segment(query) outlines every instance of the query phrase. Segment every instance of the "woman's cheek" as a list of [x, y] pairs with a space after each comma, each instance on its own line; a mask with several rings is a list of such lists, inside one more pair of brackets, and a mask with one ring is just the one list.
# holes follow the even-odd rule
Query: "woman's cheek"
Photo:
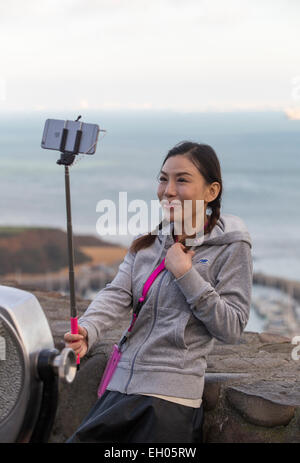
[[157, 189], [157, 194], [159, 201], [161, 201], [163, 197], [164, 188], [161, 186], [160, 185]]

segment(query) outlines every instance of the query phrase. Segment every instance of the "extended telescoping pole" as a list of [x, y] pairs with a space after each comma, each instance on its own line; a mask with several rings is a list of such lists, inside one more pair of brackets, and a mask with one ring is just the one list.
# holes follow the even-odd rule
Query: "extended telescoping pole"
[[[71, 330], [72, 334], [78, 334], [78, 323], [76, 303], [75, 290], [74, 260], [73, 234], [72, 229], [71, 206], [70, 190], [69, 171], [69, 167], [65, 164], [65, 188], [66, 204], [67, 226], [68, 251], [69, 269], [69, 280], [70, 302], [70, 312]], [[79, 370], [80, 358], [78, 353], [77, 360], [77, 367]]]
[[[78, 152], [82, 133], [80, 124], [80, 128], [77, 132], [74, 148], [73, 152], [65, 151], [66, 142], [68, 133], [68, 130], [65, 123], [63, 131], [60, 149], [61, 153], [61, 158], [56, 162], [59, 164], [63, 164], [65, 167], [65, 190], [66, 204], [67, 226], [68, 253], [69, 269], [69, 281], [70, 303], [70, 312], [71, 334], [78, 334], [78, 323], [76, 303], [75, 290], [74, 260], [73, 235], [72, 228], [71, 205], [70, 189], [69, 170], [69, 166], [73, 163], [75, 156]], [[77, 358], [77, 369], [79, 369], [80, 363], [80, 356], [78, 353]], [[82, 117], [78, 116], [77, 121]]]

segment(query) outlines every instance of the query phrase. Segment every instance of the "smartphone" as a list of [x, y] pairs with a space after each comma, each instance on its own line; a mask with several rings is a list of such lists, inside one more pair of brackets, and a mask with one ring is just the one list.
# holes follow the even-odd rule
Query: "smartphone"
[[81, 129], [82, 133], [78, 153], [85, 154], [95, 154], [100, 128], [97, 124], [84, 123], [80, 121], [68, 121], [53, 119], [46, 119], [42, 138], [41, 147], [45, 149], [56, 150], [60, 151], [63, 129], [68, 129], [68, 132], [64, 150], [72, 152], [74, 148], [77, 130]]

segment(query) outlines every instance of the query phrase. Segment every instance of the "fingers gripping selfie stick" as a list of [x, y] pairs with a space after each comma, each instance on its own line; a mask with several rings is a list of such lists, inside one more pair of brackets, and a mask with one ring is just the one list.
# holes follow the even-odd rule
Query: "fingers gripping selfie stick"
[[[82, 121], [77, 131], [73, 151], [67, 151], [65, 150], [68, 134], [67, 122], [66, 120], [62, 134], [60, 147], [61, 157], [57, 162], [57, 164], [65, 166], [65, 189], [66, 205], [67, 227], [68, 252], [69, 268], [69, 280], [70, 302], [70, 311], [71, 333], [74, 334], [78, 334], [78, 323], [76, 303], [75, 290], [74, 263], [74, 257], [73, 236], [72, 229], [71, 206], [70, 191], [69, 168], [79, 151], [80, 142], [82, 134]], [[80, 356], [78, 353], [77, 358], [77, 369], [79, 369], [80, 363]], [[79, 115], [76, 121], [78, 121], [81, 117]]]

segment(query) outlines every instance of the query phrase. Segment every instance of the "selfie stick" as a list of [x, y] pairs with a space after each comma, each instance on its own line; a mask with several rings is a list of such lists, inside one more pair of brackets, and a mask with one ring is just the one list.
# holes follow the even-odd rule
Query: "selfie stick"
[[[71, 334], [78, 334], [78, 324], [76, 304], [75, 293], [74, 264], [74, 259], [73, 236], [72, 230], [71, 207], [70, 191], [69, 170], [69, 166], [73, 163], [75, 156], [79, 151], [80, 142], [82, 134], [82, 122], [80, 122], [79, 130], [77, 130], [73, 151], [66, 151], [65, 148], [68, 134], [67, 121], [65, 121], [64, 129], [63, 129], [60, 147], [61, 157], [57, 162], [57, 164], [65, 166], [65, 190], [66, 204], [67, 226], [68, 251], [69, 267], [69, 278], [70, 300], [70, 310]], [[80, 363], [80, 356], [78, 353], [77, 358], [77, 369], [79, 369]], [[82, 117], [79, 115], [76, 122]]]

